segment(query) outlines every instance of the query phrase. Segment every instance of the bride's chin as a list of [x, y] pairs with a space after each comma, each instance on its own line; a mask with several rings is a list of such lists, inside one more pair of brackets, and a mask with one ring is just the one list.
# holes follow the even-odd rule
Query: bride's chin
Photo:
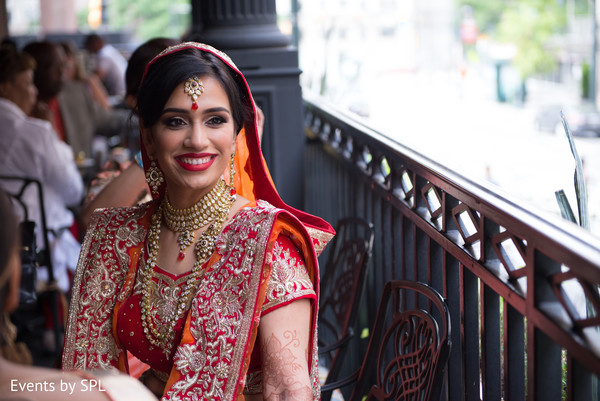
[[193, 182], [195, 181], [188, 181], [184, 182], [182, 186], [177, 190], [178, 193], [191, 195], [194, 194], [198, 194], [198, 196], [202, 196], [208, 192], [218, 184], [218, 180], [207, 182], [205, 180]]

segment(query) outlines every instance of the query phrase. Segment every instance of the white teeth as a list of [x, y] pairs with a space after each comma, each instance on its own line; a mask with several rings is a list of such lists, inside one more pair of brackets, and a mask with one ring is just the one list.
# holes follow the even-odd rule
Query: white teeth
[[188, 164], [197, 165], [206, 163], [210, 161], [211, 159], [211, 157], [206, 157], [202, 158], [182, 158], [180, 159], [183, 163]]

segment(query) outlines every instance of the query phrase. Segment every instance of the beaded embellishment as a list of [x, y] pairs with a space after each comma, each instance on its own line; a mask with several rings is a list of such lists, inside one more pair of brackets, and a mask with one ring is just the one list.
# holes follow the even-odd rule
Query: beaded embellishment
[[[212, 218], [204, 218], [202, 211], [198, 217], [198, 222], [208, 220], [211, 224], [201, 236], [195, 245], [195, 252], [196, 260], [185, 285], [177, 301], [177, 305], [173, 312], [166, 317], [161, 328], [155, 323], [152, 314], [152, 300], [154, 269], [157, 263], [158, 258], [161, 221], [167, 208], [167, 196], [152, 216], [148, 237], [148, 258], [143, 269], [142, 300], [140, 304], [142, 327], [145, 335], [152, 345], [160, 347], [168, 351], [172, 348], [173, 344], [174, 329], [177, 322], [189, 307], [191, 296], [194, 292], [199, 278], [203, 275], [202, 266], [214, 252], [216, 240], [228, 215], [234, 199], [227, 194], [227, 187], [222, 178], [212, 191], [218, 189], [207, 206]], [[178, 240], [180, 245], [194, 242], [192, 230], [192, 240]], [[171, 229], [167, 218], [167, 226]], [[203, 199], [208, 198], [208, 193]]]
[[192, 110], [197, 110], [198, 108], [196, 101], [198, 97], [202, 95], [204, 91], [204, 86], [202, 81], [197, 77], [192, 77], [185, 81], [184, 92], [192, 98]]

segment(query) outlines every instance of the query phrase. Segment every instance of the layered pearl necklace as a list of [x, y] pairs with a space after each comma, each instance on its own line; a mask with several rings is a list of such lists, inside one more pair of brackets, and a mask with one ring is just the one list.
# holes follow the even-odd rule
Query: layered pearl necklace
[[[151, 344], [164, 349], [168, 352], [173, 346], [174, 330], [175, 326], [188, 307], [190, 296], [194, 289], [197, 279], [203, 274], [202, 266], [214, 251], [216, 239], [219, 234], [236, 197], [229, 194], [229, 190], [223, 179], [220, 179], [216, 186], [195, 205], [185, 209], [176, 209], [169, 203], [167, 193], [162, 202], [153, 214], [147, 240], [148, 246], [148, 257], [143, 271], [142, 300], [140, 304], [142, 325], [144, 333]], [[162, 317], [163, 330], [159, 330], [155, 324], [152, 315], [152, 287], [155, 267], [158, 259], [160, 228], [163, 217], [168, 228], [179, 234], [178, 241], [180, 248], [179, 260], [183, 259], [181, 255], [194, 239], [194, 231], [210, 223], [209, 227], [203, 232], [195, 246], [195, 253], [196, 259], [185, 285], [179, 296], [176, 311]]]

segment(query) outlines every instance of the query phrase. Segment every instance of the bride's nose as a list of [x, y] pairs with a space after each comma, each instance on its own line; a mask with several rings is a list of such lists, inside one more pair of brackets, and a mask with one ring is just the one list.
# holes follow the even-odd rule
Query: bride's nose
[[202, 126], [201, 124], [193, 124], [190, 129], [187, 136], [186, 135], [186, 140], [184, 144], [189, 147], [200, 149], [206, 146], [208, 142], [208, 135], [207, 128]]

